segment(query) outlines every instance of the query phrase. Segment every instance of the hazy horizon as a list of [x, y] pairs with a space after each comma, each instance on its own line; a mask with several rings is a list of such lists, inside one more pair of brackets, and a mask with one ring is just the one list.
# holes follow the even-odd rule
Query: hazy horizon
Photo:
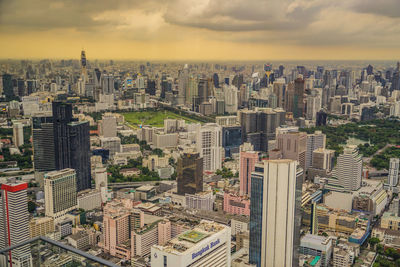
[[172, 0], [168, 1], [156, 0], [141, 1], [135, 0], [89, 0], [85, 1], [67, 0], [54, 1], [50, 0], [35, 1], [25, 0], [1, 0], [0, 5], [0, 58], [36, 59], [43, 58], [79, 58], [79, 50], [86, 49], [88, 59], [139, 60], [211, 60], [218, 61], [222, 60], [247, 61], [264, 59], [269, 60], [391, 60], [400, 59], [400, 14], [400, 1], [390, 0], [379, 2], [372, 0], [339, 0], [335, 1], [313, 0], [250, 0], [246, 1], [232, 0]]

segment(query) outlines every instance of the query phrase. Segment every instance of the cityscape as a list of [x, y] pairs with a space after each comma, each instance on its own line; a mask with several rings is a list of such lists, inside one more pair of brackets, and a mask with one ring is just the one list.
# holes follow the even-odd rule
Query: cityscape
[[399, 19], [400, 3], [394, 0], [376, 1], [371, 0], [327, 1], [279, 0], [261, 1], [189, 0], [157, 1], [118, 0], [113, 3], [103, 0], [78, 3], [68, 0], [50, 1], [0, 0], [0, 267], [75, 267], [79, 266], [190, 267], [400, 267], [400, 86]]

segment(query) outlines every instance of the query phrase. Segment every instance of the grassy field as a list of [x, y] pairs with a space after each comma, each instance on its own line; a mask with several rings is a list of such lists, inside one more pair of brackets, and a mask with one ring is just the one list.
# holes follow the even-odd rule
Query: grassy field
[[189, 123], [196, 123], [200, 121], [181, 115], [174, 113], [170, 111], [162, 110], [164, 111], [148, 111], [136, 112], [122, 113], [125, 118], [125, 121], [129, 123], [133, 127], [139, 127], [139, 125], [148, 125], [156, 127], [162, 127], [164, 124], [164, 119], [183, 119]]

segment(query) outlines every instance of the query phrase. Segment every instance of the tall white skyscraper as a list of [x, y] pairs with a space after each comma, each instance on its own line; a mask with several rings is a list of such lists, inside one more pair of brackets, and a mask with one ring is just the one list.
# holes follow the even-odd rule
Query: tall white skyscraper
[[388, 179], [388, 184], [391, 188], [397, 186], [398, 182], [399, 168], [399, 162], [400, 162], [399, 158], [391, 158], [390, 161]]
[[[0, 249], [12, 246], [28, 240], [30, 239], [29, 226], [29, 219], [27, 190], [28, 184], [23, 182], [14, 180], [4, 184], [1, 187], [0, 218]], [[32, 266], [30, 250], [29, 244], [12, 250], [12, 251], [8, 256], [9, 263], [5, 265], [4, 258], [1, 258], [0, 263], [1, 266], [16, 266], [20, 267], [25, 266]], [[11, 258], [12, 264], [10, 264], [10, 256]]]
[[260, 164], [256, 164], [255, 170], [252, 174], [251, 183], [252, 190], [251, 194], [250, 233], [250, 240], [249, 257], [250, 263], [260, 267], [287, 266], [298, 266], [298, 250], [300, 242], [301, 208], [302, 184], [302, 169], [297, 167], [297, 161], [286, 159], [281, 159], [277, 160], [267, 160]]
[[307, 99], [306, 118], [309, 120], [316, 120], [316, 116], [317, 112], [321, 110], [321, 99], [320, 95], [316, 94], [312, 95], [308, 95]]
[[14, 123], [13, 128], [13, 141], [15, 146], [18, 147], [22, 146], [24, 143], [23, 126], [21, 123]]
[[221, 145], [222, 144], [221, 139], [222, 135], [222, 131], [221, 126], [215, 123], [207, 123], [201, 127], [197, 134], [196, 141], [196, 148], [200, 155], [203, 159], [203, 170], [214, 171], [221, 168], [222, 162], [223, 149]]
[[319, 148], [325, 148], [326, 142], [326, 135], [324, 134], [320, 131], [317, 131], [313, 134], [308, 134], [307, 137], [307, 141], [306, 160], [306, 169], [307, 169], [312, 165], [313, 159], [313, 151]]
[[102, 79], [102, 86], [103, 94], [109, 95], [114, 93], [114, 79], [113, 75], [109, 74], [105, 74]]
[[358, 151], [357, 146], [351, 145], [345, 147], [343, 154], [339, 155], [336, 166], [332, 172], [332, 176], [329, 180], [329, 184], [328, 187], [341, 191], [354, 191], [358, 190], [361, 186], [362, 178], [362, 158]]
[[223, 88], [225, 105], [225, 112], [232, 114], [237, 112], [238, 108], [238, 92], [237, 88], [233, 85], [228, 85], [224, 84]]

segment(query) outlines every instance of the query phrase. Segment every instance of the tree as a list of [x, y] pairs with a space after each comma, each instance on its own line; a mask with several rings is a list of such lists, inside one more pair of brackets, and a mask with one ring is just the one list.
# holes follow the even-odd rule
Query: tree
[[368, 242], [373, 249], [375, 248], [376, 244], [379, 244], [380, 242], [380, 240], [378, 238], [374, 237], [373, 237], [369, 239]]
[[33, 213], [36, 209], [36, 204], [34, 202], [30, 201], [28, 201], [28, 209], [29, 213]]

